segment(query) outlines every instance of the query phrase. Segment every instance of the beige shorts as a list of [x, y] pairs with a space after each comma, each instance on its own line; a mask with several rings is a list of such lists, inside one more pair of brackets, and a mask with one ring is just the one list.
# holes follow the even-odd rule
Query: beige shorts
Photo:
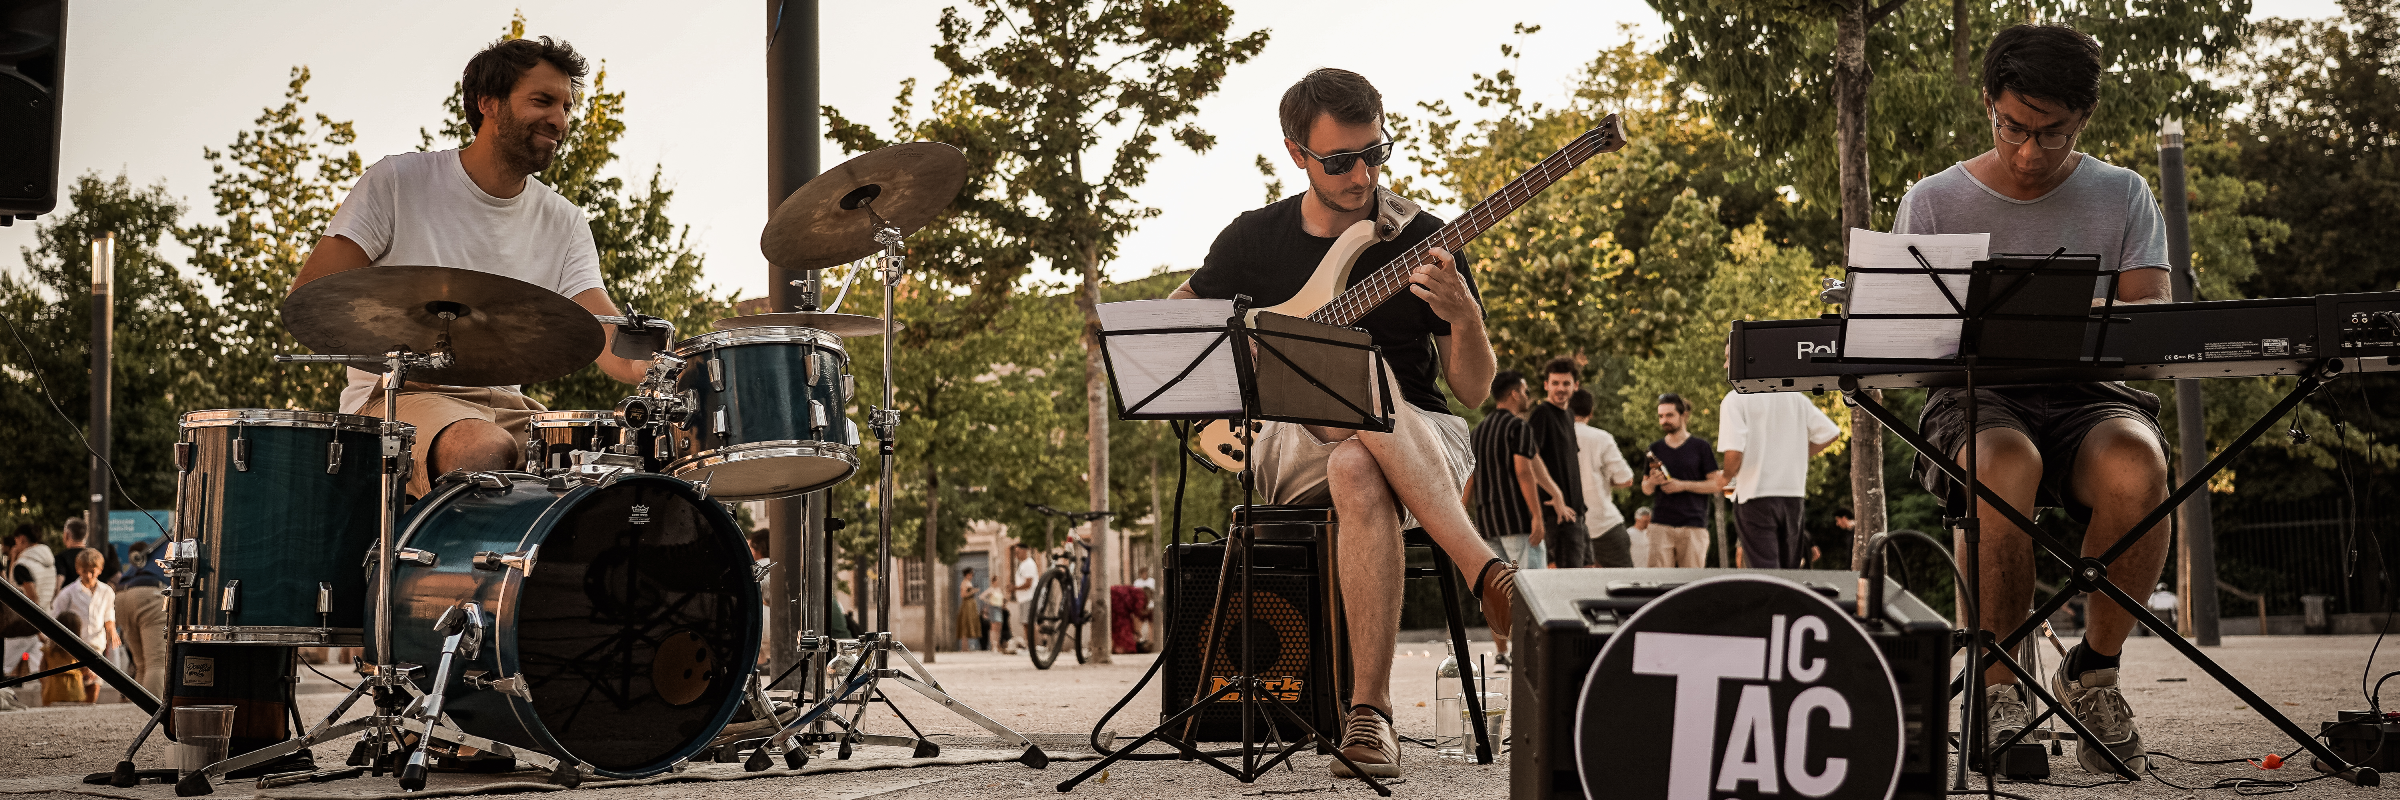
[[[530, 418], [534, 413], [547, 410], [543, 405], [520, 394], [487, 387], [436, 386], [402, 391], [397, 400], [397, 419], [416, 428], [412, 456], [414, 465], [407, 489], [409, 496], [420, 497], [429, 492], [432, 475], [430, 453], [441, 432], [453, 423], [466, 419], [478, 419], [498, 425], [520, 442], [528, 438]], [[358, 413], [381, 418], [383, 411], [383, 393], [380, 387], [371, 393]]]
[[[1324, 442], [1300, 423], [1264, 422], [1256, 443], [1258, 488], [1265, 502], [1275, 504], [1329, 504], [1331, 500], [1327, 468], [1328, 459], [1343, 440]], [[1402, 401], [1394, 411], [1394, 428], [1391, 435], [1409, 440], [1413, 452], [1439, 454], [1450, 479], [1450, 497], [1456, 502], [1474, 468], [1469, 429], [1462, 417], [1428, 412]], [[1412, 512], [1402, 508], [1402, 531], [1420, 526]]]
[[1661, 568], [1697, 568], [1705, 566], [1710, 531], [1703, 527], [1676, 527], [1653, 523], [1648, 530], [1649, 566]]

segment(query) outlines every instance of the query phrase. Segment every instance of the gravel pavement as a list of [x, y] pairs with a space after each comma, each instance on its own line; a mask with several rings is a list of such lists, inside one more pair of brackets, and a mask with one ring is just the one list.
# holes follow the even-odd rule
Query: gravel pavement
[[[1092, 757], [1082, 737], [1152, 664], [1153, 656], [1119, 656], [1111, 666], [1062, 664], [1037, 672], [1024, 657], [987, 653], [944, 653], [930, 669], [958, 699], [1031, 736], [1060, 758]], [[2152, 749], [2194, 759], [2253, 757], [2292, 750], [2292, 744], [2224, 689], [2155, 638], [2136, 638], [2125, 655], [2126, 692]], [[1055, 786], [1090, 763], [1060, 760], [1041, 772], [1012, 764], [941, 766], [578, 790], [578, 796], [734, 800], [805, 795], [818, 798], [898, 800], [1056, 796]], [[87, 797], [65, 777], [109, 769], [145, 719], [132, 705], [56, 707], [0, 714], [0, 796], [48, 800]], [[2364, 707], [2358, 682], [2375, 637], [2231, 637], [2208, 653], [2310, 731], [2337, 709]], [[1369, 795], [1361, 784], [1327, 778], [1324, 757], [1304, 753], [1255, 784], [1242, 785], [1202, 765], [1174, 761], [1122, 762], [1075, 793], [1111, 798], [1188, 800], [1307, 794]], [[1407, 774], [1395, 795], [1468, 800], [1506, 796], [1506, 758], [1488, 767], [1438, 758], [1412, 747], [1402, 755]], [[1405, 735], [1430, 735], [1433, 674], [1443, 648], [1413, 631], [1404, 635], [1393, 678], [1399, 730]], [[949, 756], [999, 744], [974, 725], [895, 685], [891, 695], [918, 726], [942, 741]], [[2102, 788], [2000, 783], [1999, 790], [2044, 799], [2069, 797], [2184, 798], [2231, 795], [2231, 791], [2186, 790], [2147, 780]], [[2161, 758], [2158, 774], [2186, 786], [2205, 786], [2222, 777], [2311, 777], [2305, 756], [2275, 774], [2246, 767], [2181, 765]], [[1128, 738], [1155, 722], [1159, 691], [1155, 681], [1109, 725]], [[340, 688], [303, 670], [302, 711], [312, 723], [342, 697]], [[2362, 797], [2376, 791], [2325, 779], [2298, 786], [2296, 797]], [[2055, 782], [2093, 784], [2099, 777], [2079, 772], [2071, 753], [2051, 759]], [[896, 720], [880, 710], [867, 717], [870, 732], [902, 732]], [[2400, 644], [2376, 657], [2375, 674], [2400, 668]], [[155, 740], [139, 759], [147, 767], [164, 763], [163, 745]], [[345, 740], [316, 750], [328, 765], [349, 749]], [[249, 797], [253, 789], [246, 783], [220, 787], [218, 796]], [[871, 748], [862, 757], [897, 758], [897, 749]], [[362, 792], [376, 788], [367, 779], [337, 784]]]

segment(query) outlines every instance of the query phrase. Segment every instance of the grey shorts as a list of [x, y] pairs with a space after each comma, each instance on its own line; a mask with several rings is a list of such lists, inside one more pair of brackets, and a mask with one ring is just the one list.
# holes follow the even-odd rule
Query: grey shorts
[[[2135, 420], [2163, 445], [2163, 434], [2157, 417], [2161, 404], [2155, 395], [2116, 383], [2076, 383], [1977, 389], [1977, 430], [2012, 429], [2024, 434], [2040, 451], [2044, 467], [2036, 501], [2038, 505], [2064, 508], [2076, 522], [2088, 522], [2092, 510], [2073, 499], [2074, 460], [2084, 438], [2103, 421], [2121, 418]], [[1964, 389], [1948, 388], [1931, 392], [1918, 424], [1927, 441], [1957, 459], [1965, 442]], [[1921, 485], [1953, 509], [1964, 510], [1965, 490], [1920, 454], [1914, 470]]]

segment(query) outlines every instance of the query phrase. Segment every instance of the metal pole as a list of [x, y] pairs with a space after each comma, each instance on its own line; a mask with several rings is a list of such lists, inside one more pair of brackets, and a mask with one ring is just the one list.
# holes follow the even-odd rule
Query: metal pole
[[[819, 172], [821, 133], [818, 84], [818, 5], [816, 0], [768, 0], [765, 4], [767, 111], [767, 179], [770, 211]], [[828, 588], [822, 580], [811, 580], [828, 568], [820, 562], [831, 557], [822, 527], [828, 501], [827, 492], [819, 491], [797, 498], [765, 502], [771, 567], [765, 643], [772, 674], [781, 674], [799, 662], [798, 637], [804, 633], [823, 634], [828, 630], [821, 593]], [[802, 271], [768, 265], [769, 312], [794, 311], [802, 306], [794, 281], [803, 279]]]
[[[2202, 491], [2179, 508], [2180, 545], [2190, 584], [2181, 602], [2198, 645], [2209, 646], [2221, 645], [2212, 516], [2208, 495]], [[2185, 171], [2183, 127], [2179, 119], [2167, 118], [2160, 127], [2161, 194], [2171, 268], [2172, 299], [2177, 303], [2197, 301], [2191, 262], [2188, 200]], [[2182, 457], [2178, 459], [2178, 476], [2188, 480], [2208, 458], [2205, 418], [2200, 382], [2192, 378], [2176, 381], [2176, 401]]]
[[112, 380], [114, 233], [104, 233], [91, 240], [92, 275], [91, 307], [89, 439], [93, 452], [89, 466], [89, 498], [86, 545], [99, 550], [105, 557], [104, 574], [113, 573], [117, 566], [113, 548], [109, 546], [109, 493], [110, 477]]

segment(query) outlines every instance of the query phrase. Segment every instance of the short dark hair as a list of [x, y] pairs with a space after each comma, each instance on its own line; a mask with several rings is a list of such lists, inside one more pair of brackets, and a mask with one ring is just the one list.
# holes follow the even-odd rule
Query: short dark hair
[[482, 97], [497, 97], [505, 102], [525, 72], [541, 62], [547, 62], [569, 76], [575, 101], [581, 100], [588, 71], [587, 61], [568, 43], [543, 36], [532, 38], [504, 39], [496, 41], [470, 59], [465, 68], [461, 83], [466, 119], [470, 130], [479, 129], [484, 117], [477, 105]]
[[749, 547], [758, 555], [763, 556], [771, 552], [770, 539], [770, 532], [766, 529], [759, 529], [748, 533], [747, 540]]
[[1522, 388], [1526, 378], [1523, 373], [1513, 370], [1505, 370], [1496, 374], [1491, 382], [1490, 396], [1492, 400], [1496, 401], [1511, 392]]
[[14, 539], [21, 538], [30, 543], [39, 543], [42, 538], [39, 526], [33, 523], [25, 522], [18, 525], [9, 538]]
[[1381, 93], [1361, 75], [1347, 70], [1327, 67], [1314, 70], [1286, 90], [1279, 105], [1279, 118], [1283, 134], [1287, 139], [1306, 145], [1308, 131], [1321, 114], [1330, 114], [1339, 122], [1353, 125], [1379, 122], [1384, 115]]
[[1679, 414], [1689, 415], [1691, 404], [1678, 393], [1666, 393], [1658, 396], [1655, 405], [1674, 405], [1677, 409]]
[[1579, 388], [1570, 396], [1568, 407], [1572, 416], [1581, 417], [1587, 417], [1593, 414], [1595, 407], [1594, 397], [1588, 390]]
[[1556, 357], [1549, 361], [1544, 368], [1545, 375], [1554, 374], [1566, 374], [1573, 378], [1579, 378], [1579, 370], [1573, 359], [1568, 357]]
[[2019, 24], [1998, 32], [1991, 41], [1982, 65], [1982, 90], [1990, 102], [1997, 102], [2005, 91], [2014, 91], [2026, 99], [2060, 104], [2070, 111], [2087, 112], [2097, 105], [2103, 62], [2100, 44], [2073, 28], [2061, 25]]
[[1837, 518], [1855, 518], [1851, 509], [1847, 507], [1842, 507], [1835, 510], [1833, 516]]
[[62, 537], [70, 539], [81, 539], [88, 538], [87, 525], [84, 519], [80, 516], [66, 518], [62, 528]]

